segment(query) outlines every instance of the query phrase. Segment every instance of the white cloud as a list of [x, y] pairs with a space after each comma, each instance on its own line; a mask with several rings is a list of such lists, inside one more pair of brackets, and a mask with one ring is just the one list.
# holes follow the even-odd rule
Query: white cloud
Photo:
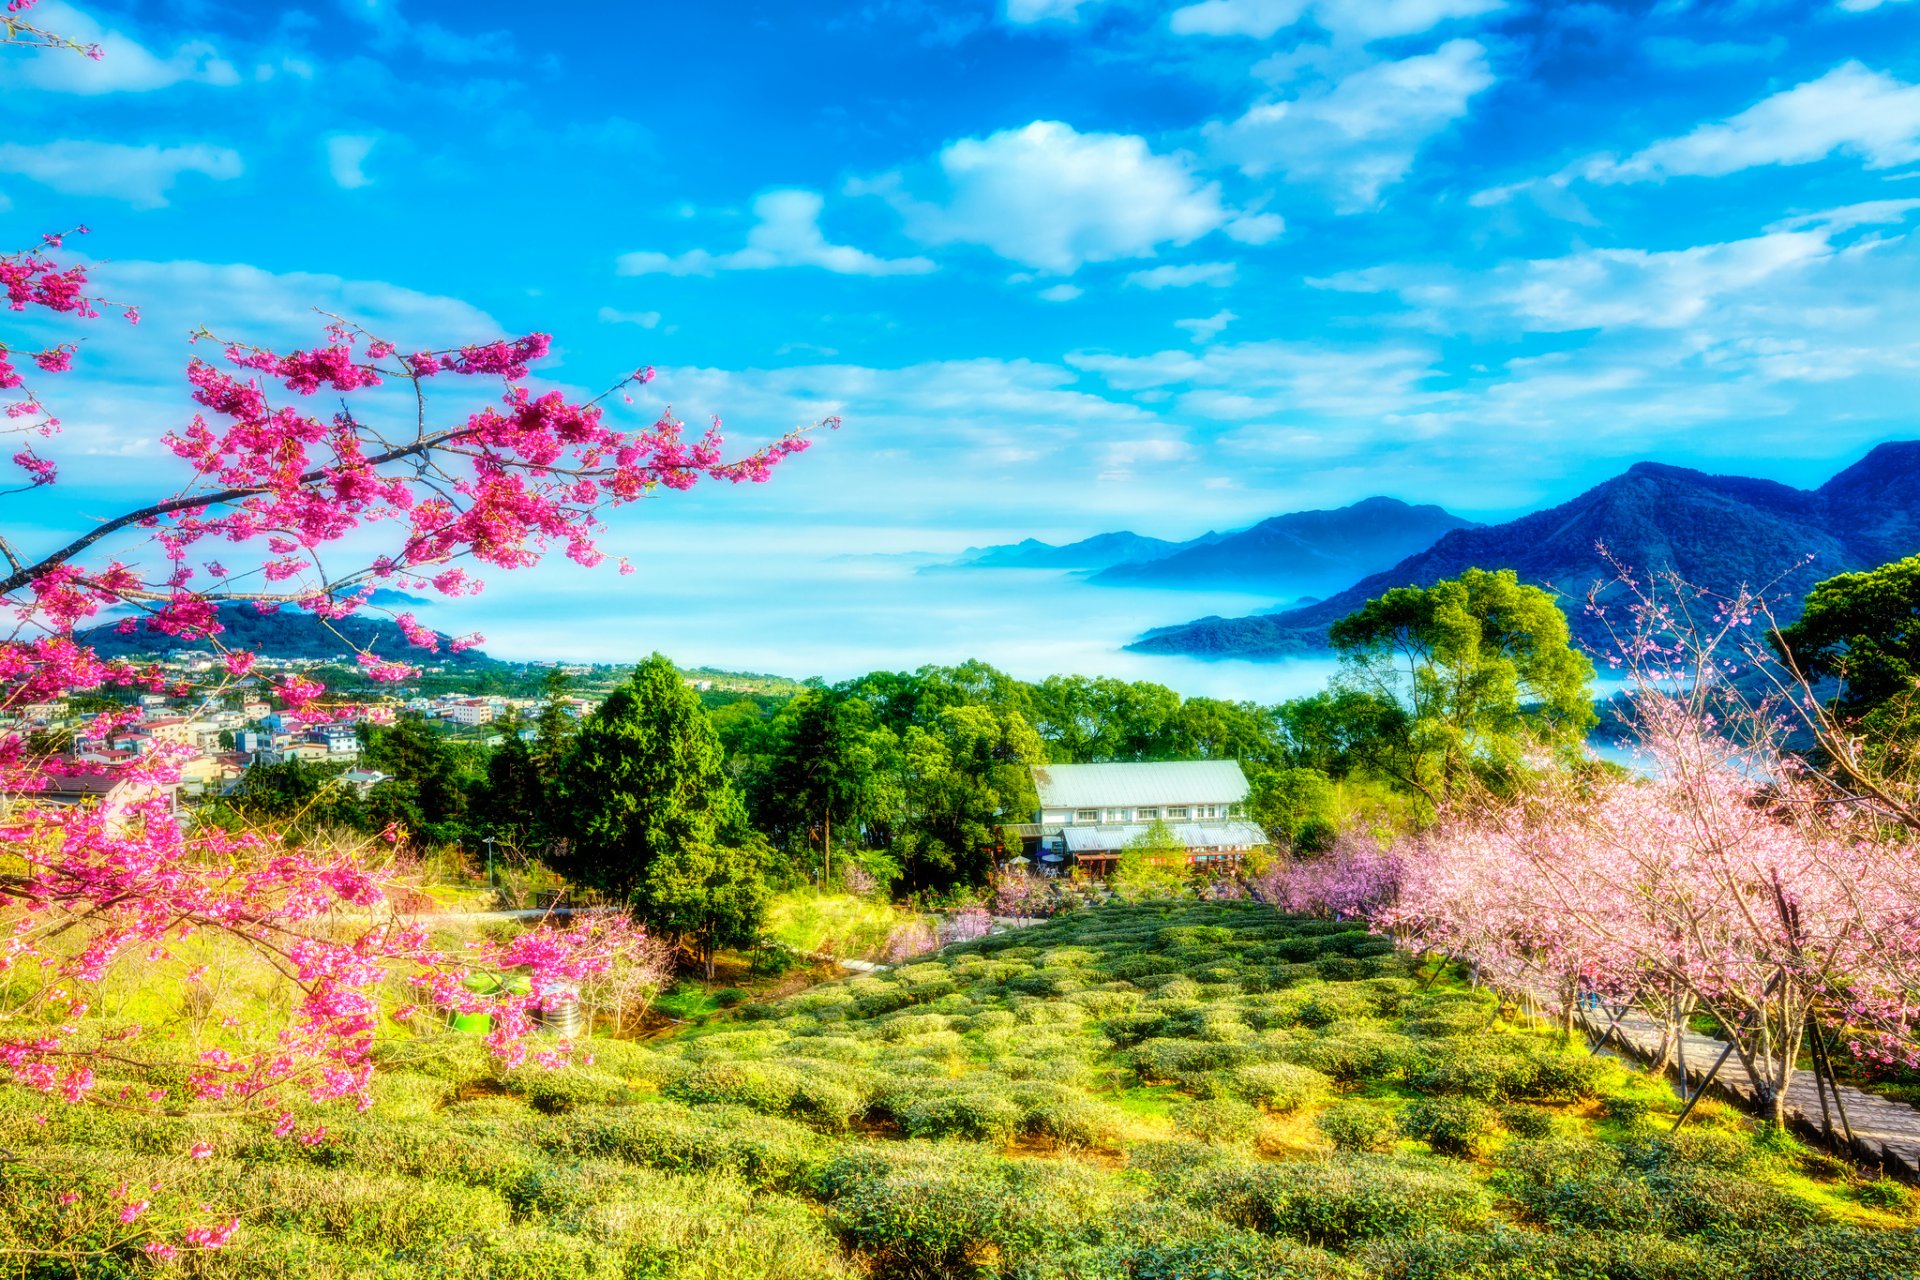
[[101, 24], [97, 19], [59, 0], [50, 0], [35, 8], [31, 18], [36, 24], [84, 44], [100, 44], [104, 56], [97, 61], [79, 56], [54, 55], [8, 59], [5, 79], [47, 91], [87, 95], [153, 91], [186, 82], [225, 87], [241, 83], [237, 70], [207, 40], [183, 40], [164, 56], [154, 53], [131, 36]]
[[1066, 274], [1087, 263], [1153, 256], [1163, 244], [1184, 245], [1233, 223], [1257, 237], [1278, 231], [1272, 216], [1237, 213], [1223, 204], [1218, 185], [1198, 179], [1186, 157], [1155, 154], [1141, 136], [1079, 132], [1060, 122], [1036, 121], [1023, 127], [948, 143], [936, 159], [946, 190], [944, 202], [923, 201], [908, 195], [898, 175], [849, 186], [850, 191], [885, 196], [903, 213], [909, 233], [929, 244], [964, 243], [982, 245], [1008, 259], [1037, 269]]
[[1191, 443], [1172, 437], [1157, 435], [1109, 441], [1101, 450], [1101, 466], [1096, 477], [1099, 481], [1110, 483], [1130, 481], [1142, 469], [1163, 468], [1192, 459], [1195, 452]]
[[197, 173], [218, 181], [238, 178], [244, 169], [240, 155], [228, 148], [196, 143], [169, 147], [151, 144], [140, 146], [84, 140], [65, 139], [34, 145], [0, 143], [0, 173], [15, 173], [69, 195], [111, 197], [142, 208], [165, 206], [169, 190], [182, 174]]
[[620, 310], [607, 306], [602, 306], [597, 313], [597, 319], [603, 323], [632, 325], [647, 329], [655, 329], [662, 319], [661, 312], [655, 311], [635, 312]]
[[1277, 172], [1295, 179], [1325, 182], [1340, 191], [1343, 208], [1374, 206], [1382, 189], [1406, 176], [1421, 145], [1467, 113], [1469, 100], [1495, 83], [1484, 46], [1473, 40], [1455, 38], [1429, 54], [1373, 64], [1326, 89], [1291, 99], [1258, 104], [1232, 123], [1209, 125], [1208, 132], [1215, 152], [1255, 178]]
[[1078, 22], [1081, 8], [1099, 4], [1103, 0], [1004, 0], [1004, 14], [1008, 22], [1023, 25], [1047, 21]]
[[1073, 301], [1082, 296], [1084, 291], [1078, 286], [1061, 282], [1040, 291], [1037, 296], [1046, 301], [1059, 303]]
[[1126, 284], [1157, 291], [1168, 288], [1184, 288], [1202, 285], [1225, 286], [1232, 284], [1237, 277], [1238, 267], [1234, 262], [1205, 262], [1188, 264], [1167, 264], [1132, 272], [1124, 278]]
[[1069, 365], [1096, 374], [1117, 389], [1139, 393], [1171, 392], [1181, 413], [1218, 422], [1341, 420], [1376, 425], [1388, 416], [1439, 403], [1441, 396], [1425, 385], [1437, 372], [1434, 352], [1408, 344], [1385, 344], [1347, 350], [1310, 343], [1263, 341], [1206, 347], [1202, 352], [1170, 350], [1139, 357], [1080, 352], [1067, 356]]
[[935, 264], [922, 256], [888, 260], [852, 247], [829, 244], [818, 223], [825, 202], [818, 193], [795, 189], [777, 189], [760, 194], [752, 204], [757, 221], [749, 232], [745, 248], [717, 255], [700, 248], [673, 256], [653, 251], [632, 251], [619, 257], [617, 267], [621, 275], [665, 274], [674, 275], [710, 275], [722, 271], [811, 266], [839, 274], [871, 276], [922, 274], [935, 270]]
[[432, 21], [415, 21], [406, 16], [397, 0], [341, 0], [341, 6], [348, 14], [368, 24], [373, 45], [385, 54], [402, 53], [432, 61], [457, 66], [510, 60], [516, 52], [509, 32], [473, 29], [453, 30]]
[[1177, 34], [1250, 37], [1264, 40], [1310, 16], [1317, 25], [1337, 37], [1369, 40], [1420, 34], [1446, 21], [1482, 16], [1504, 8], [1504, 0], [1204, 0], [1175, 10], [1168, 23]]
[[1174, 322], [1175, 326], [1188, 332], [1196, 342], [1203, 344], [1209, 343], [1215, 338], [1231, 323], [1239, 318], [1233, 311], [1223, 309], [1209, 317], [1178, 320]]
[[343, 189], [357, 189], [369, 185], [372, 180], [365, 174], [363, 166], [377, 141], [375, 136], [338, 134], [328, 137], [325, 142], [329, 171], [334, 182]]
[[1901, 3], [1905, 0], [1839, 0], [1838, 8], [1846, 12], [1868, 12], [1879, 8], [1885, 3]]
[[1885, 168], [1920, 160], [1920, 85], [1908, 84], [1851, 60], [1813, 80], [1771, 96], [1721, 122], [1704, 125], [1683, 136], [1660, 141], [1622, 160], [1603, 158], [1588, 163], [1580, 172], [1591, 180], [1610, 183], [1656, 180], [1674, 175], [1719, 176], [1758, 166], [1807, 164], [1840, 152], [1857, 156], [1870, 168]]
[[1859, 227], [1897, 223], [1920, 206], [1920, 200], [1886, 200], [1859, 204], [1784, 220], [1754, 237], [1675, 250], [1589, 249], [1561, 257], [1504, 263], [1478, 274], [1431, 268], [1374, 268], [1309, 282], [1325, 288], [1355, 292], [1391, 292], [1422, 312], [1427, 323], [1445, 329], [1480, 316], [1530, 332], [1566, 332], [1589, 329], [1709, 330], [1732, 322], [1730, 307], [1771, 305], [1780, 290], [1811, 270], [1871, 251], [1880, 241], [1838, 246], [1835, 238]]
[[1280, 215], [1268, 213], [1248, 213], [1232, 218], [1222, 230], [1229, 238], [1242, 243], [1258, 246], [1268, 243], [1282, 235], [1285, 229], [1285, 221]]

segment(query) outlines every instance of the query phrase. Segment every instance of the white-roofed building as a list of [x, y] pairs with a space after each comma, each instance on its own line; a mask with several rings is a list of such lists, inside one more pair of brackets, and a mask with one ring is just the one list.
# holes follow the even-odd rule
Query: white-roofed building
[[1176, 762], [1036, 766], [1033, 773], [1040, 806], [1032, 824], [1023, 824], [1016, 832], [1038, 857], [1043, 868], [1056, 871], [1079, 865], [1095, 875], [1107, 875], [1123, 850], [1157, 822], [1164, 823], [1187, 849], [1188, 864], [1235, 866], [1246, 853], [1269, 844], [1265, 833], [1246, 817], [1249, 784], [1236, 761], [1186, 761]]

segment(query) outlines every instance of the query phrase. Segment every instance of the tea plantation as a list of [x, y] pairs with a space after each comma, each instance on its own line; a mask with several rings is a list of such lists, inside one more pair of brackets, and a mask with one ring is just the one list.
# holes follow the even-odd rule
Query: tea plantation
[[[361, 1116], [327, 1116], [328, 1140], [309, 1145], [238, 1120], [67, 1108], [19, 1090], [0, 1095], [0, 1274], [115, 1277], [171, 1268], [202, 1276], [548, 1278], [1022, 1277], [1031, 1280], [1426, 1277], [1806, 1280], [1920, 1275], [1920, 1252], [1904, 1187], [1864, 1175], [1709, 1102], [1672, 1138], [1676, 1102], [1665, 1084], [1501, 1016], [1490, 997], [1414, 972], [1387, 942], [1346, 924], [1287, 917], [1246, 903], [1103, 906], [964, 945], [894, 971], [821, 986], [652, 1044], [602, 1042], [590, 1067], [498, 1072], [470, 1040], [454, 1036], [386, 1042], [376, 1107]], [[246, 1205], [243, 1228], [226, 1249], [158, 1265], [127, 1244], [128, 1228], [61, 1195], [151, 1180], [153, 1200]], [[204, 1138], [215, 1154], [189, 1164], [176, 1154]]]

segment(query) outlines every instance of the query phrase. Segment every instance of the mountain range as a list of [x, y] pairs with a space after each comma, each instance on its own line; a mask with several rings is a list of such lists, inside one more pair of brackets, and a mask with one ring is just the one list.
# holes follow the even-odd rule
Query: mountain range
[[1179, 543], [1126, 531], [1106, 533], [1061, 546], [1030, 539], [1014, 544], [970, 549], [957, 560], [923, 567], [922, 571], [1023, 568], [1078, 571], [1100, 585], [1227, 588], [1294, 596], [1333, 591], [1426, 547], [1450, 530], [1474, 526], [1434, 505], [1413, 506], [1392, 498], [1374, 497], [1334, 510], [1316, 510], [1279, 515], [1246, 529], [1205, 534]]
[[[1513, 569], [1525, 580], [1580, 602], [1592, 585], [1614, 575], [1598, 549], [1603, 545], [1617, 562], [1640, 573], [1670, 568], [1700, 586], [1722, 591], [1774, 583], [1781, 620], [1795, 616], [1808, 588], [1833, 573], [1868, 568], [1920, 551], [1920, 440], [1883, 444], [1815, 490], [1804, 490], [1761, 479], [1716, 475], [1645, 461], [1557, 506], [1496, 525], [1451, 530], [1428, 547], [1314, 604], [1276, 613], [1237, 618], [1210, 617], [1149, 632], [1129, 648], [1149, 653], [1266, 658], [1323, 650], [1329, 625], [1390, 588], [1434, 583], [1471, 567]], [[1577, 637], [1591, 644], [1600, 642], [1599, 624], [1576, 605], [1568, 610]]]
[[[291, 607], [263, 615], [252, 604], [227, 603], [217, 606], [224, 629], [219, 638], [228, 649], [249, 650], [280, 659], [305, 659], [352, 662], [357, 649], [371, 651], [385, 658], [466, 669], [494, 666], [494, 660], [476, 648], [453, 653], [448, 635], [436, 632], [441, 646], [436, 654], [412, 646], [394, 620], [362, 613], [328, 622], [311, 613]], [[77, 637], [104, 658], [166, 656], [182, 652], [212, 652], [210, 640], [183, 639], [143, 629], [123, 636], [113, 622], [85, 630]], [[422, 602], [419, 597], [387, 593], [392, 602]]]

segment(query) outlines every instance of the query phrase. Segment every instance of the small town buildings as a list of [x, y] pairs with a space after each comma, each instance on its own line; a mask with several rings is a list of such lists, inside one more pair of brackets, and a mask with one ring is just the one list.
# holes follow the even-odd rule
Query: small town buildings
[[1165, 824], [1184, 848], [1188, 865], [1235, 867], [1247, 853], [1270, 843], [1261, 828], [1247, 819], [1248, 782], [1236, 761], [1168, 762], [1040, 766], [1032, 770], [1040, 806], [1033, 823], [1011, 829], [1044, 869], [1053, 873], [1077, 867], [1097, 876], [1107, 876], [1128, 845], [1144, 836], [1156, 822]]
[[177, 812], [178, 785], [136, 781], [115, 773], [89, 773], [70, 776], [48, 776], [34, 789], [0, 794], [0, 812], [10, 809], [15, 803], [45, 807], [87, 806], [100, 808], [106, 830], [116, 835], [124, 833], [140, 815], [141, 807], [157, 799], [163, 801], [166, 813]]
[[441, 708], [442, 714], [453, 723], [465, 726], [476, 726], [491, 723], [495, 717], [495, 709], [492, 700], [481, 698], [455, 700]]

